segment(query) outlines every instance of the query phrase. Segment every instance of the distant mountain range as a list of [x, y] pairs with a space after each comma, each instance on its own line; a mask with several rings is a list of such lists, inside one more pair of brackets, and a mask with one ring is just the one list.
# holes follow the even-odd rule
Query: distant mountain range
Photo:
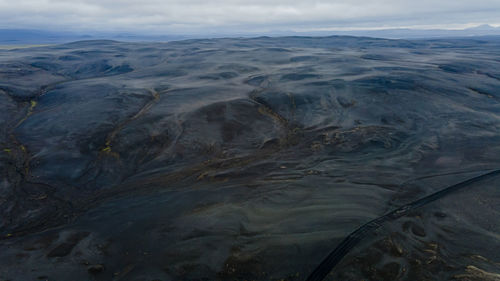
[[500, 35], [500, 29], [489, 25], [480, 25], [480, 26], [464, 29], [451, 30], [439, 29], [410, 29], [406, 28], [394, 29], [372, 30], [342, 31], [323, 32], [319, 33], [317, 32], [314, 34], [329, 34], [342, 35], [361, 36], [385, 38], [396, 39], [409, 39], [455, 37], [485, 36]]
[[495, 27], [488, 25], [481, 25], [476, 27], [458, 30], [430, 29], [410, 29], [404, 28], [392, 29], [370, 30], [334, 31], [315, 31], [305, 32], [283, 31], [273, 31], [265, 33], [238, 32], [230, 33], [191, 34], [189, 35], [146, 35], [132, 32], [128, 33], [107, 33], [103, 32], [85, 33], [22, 29], [0, 29], [0, 45], [16, 45], [39, 44], [55, 44], [82, 40], [99, 39], [109, 39], [121, 41], [168, 41], [185, 39], [215, 37], [253, 37], [265, 35], [270, 36], [324, 36], [337, 35], [356, 36], [373, 37], [395, 39], [413, 39], [436, 38], [462, 37], [481, 36], [500, 36], [500, 27]]
[[0, 29], [0, 45], [15, 45], [38, 44], [53, 44], [84, 40], [108, 39], [122, 41], [170, 41], [191, 38], [191, 37], [172, 35], [143, 35], [136, 33], [100, 33], [102, 32], [90, 33], [64, 32], [41, 30], [17, 29]]

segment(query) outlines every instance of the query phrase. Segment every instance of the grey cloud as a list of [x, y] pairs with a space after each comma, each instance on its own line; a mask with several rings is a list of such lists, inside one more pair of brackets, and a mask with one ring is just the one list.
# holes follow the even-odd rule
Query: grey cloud
[[348, 1], [332, 0], [303, 1], [263, 0], [248, 1], [236, 0], [218, 0], [210, 1], [188, 0], [125, 0], [121, 1], [103, 0], [78, 0], [73, 1], [51, 0], [20, 0], [14, 1], [0, 0], [0, 28], [37, 28], [116, 31], [175, 32], [197, 32], [207, 30], [261, 30], [310, 28], [308, 29], [359, 27], [390, 27], [420, 25], [433, 26], [460, 25], [474, 23], [485, 23], [496, 24], [500, 23], [500, 0], [432, 0], [409, 1], [395, 0], [352, 0]]

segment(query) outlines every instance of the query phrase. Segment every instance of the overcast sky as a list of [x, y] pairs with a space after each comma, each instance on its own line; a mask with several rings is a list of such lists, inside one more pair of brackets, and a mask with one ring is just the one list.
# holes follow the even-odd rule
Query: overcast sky
[[22, 28], [85, 31], [121, 31], [155, 33], [242, 32], [267, 32], [275, 30], [309, 31], [314, 30], [333, 30], [400, 27], [433, 28], [462, 28], [482, 24], [500, 25], [500, 0], [316, 0], [303, 1], [299, 0], [256, 0], [250, 1], [234, 0], [91, 0], [0, 0], [0, 28]]

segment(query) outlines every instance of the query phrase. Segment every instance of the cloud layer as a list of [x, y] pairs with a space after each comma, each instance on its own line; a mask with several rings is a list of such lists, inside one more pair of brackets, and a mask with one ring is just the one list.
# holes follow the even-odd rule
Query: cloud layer
[[40, 28], [74, 30], [131, 31], [142, 31], [152, 33], [171, 32], [175, 33], [192, 32], [217, 32], [291, 30], [308, 30], [337, 28], [341, 29], [349, 28], [396, 27], [404, 26], [457, 27], [483, 23], [500, 24], [500, 0], [421, 0], [417, 1], [399, 0], [311, 0], [307, 1], [297, 0], [255, 0], [251, 1], [233, 0], [215, 0], [211, 1], [193, 0], [78, 0], [71, 1], [63, 0], [0, 0], [0, 28]]

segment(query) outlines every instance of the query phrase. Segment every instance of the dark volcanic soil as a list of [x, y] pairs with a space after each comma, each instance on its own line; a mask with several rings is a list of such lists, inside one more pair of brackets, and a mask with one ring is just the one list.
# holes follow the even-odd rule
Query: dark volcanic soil
[[[412, 41], [343, 37], [308, 38], [304, 37], [264, 38], [224, 39], [137, 44], [108, 41], [88, 41], [48, 47], [0, 51], [0, 280], [305, 280], [322, 259], [350, 233], [368, 221], [446, 187], [500, 168], [500, 38]], [[363, 236], [361, 240], [326, 277], [330, 280], [500, 280], [500, 176], [472, 184], [400, 217]]]

